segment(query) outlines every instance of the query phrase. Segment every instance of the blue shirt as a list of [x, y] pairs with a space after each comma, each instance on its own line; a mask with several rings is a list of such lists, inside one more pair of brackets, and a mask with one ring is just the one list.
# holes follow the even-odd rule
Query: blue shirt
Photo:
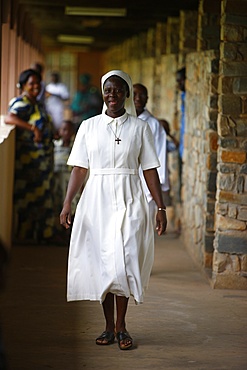
[[181, 93], [181, 113], [180, 130], [179, 148], [179, 154], [182, 159], [183, 156], [184, 146], [184, 142], [185, 124], [185, 97], [186, 93], [187, 92], [183, 91]]

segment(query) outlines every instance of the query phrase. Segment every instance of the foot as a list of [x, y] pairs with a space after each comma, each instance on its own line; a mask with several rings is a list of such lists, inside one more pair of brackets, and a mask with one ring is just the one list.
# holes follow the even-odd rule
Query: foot
[[132, 347], [133, 343], [133, 341], [131, 337], [127, 331], [123, 332], [124, 331], [119, 331], [121, 332], [117, 332], [116, 336], [118, 341], [118, 345], [121, 350], [126, 350]]
[[113, 344], [115, 339], [115, 335], [114, 332], [106, 331], [105, 331], [97, 338], [96, 339], [96, 344], [99, 345], [106, 345]]

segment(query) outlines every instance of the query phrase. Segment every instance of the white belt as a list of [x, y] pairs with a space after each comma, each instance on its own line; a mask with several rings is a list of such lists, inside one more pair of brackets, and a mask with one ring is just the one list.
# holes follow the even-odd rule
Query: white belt
[[139, 171], [135, 169], [123, 168], [101, 168], [99, 169], [90, 169], [90, 176], [91, 174], [96, 175], [113, 175], [117, 174], [130, 175], [138, 175], [139, 173]]

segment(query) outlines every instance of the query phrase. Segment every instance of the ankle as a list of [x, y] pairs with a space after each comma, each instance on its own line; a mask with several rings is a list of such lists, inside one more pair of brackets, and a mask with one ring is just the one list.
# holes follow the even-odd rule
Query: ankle
[[126, 327], [125, 322], [123, 323], [116, 323], [116, 332], [126, 332]]
[[105, 330], [110, 332], [114, 332], [115, 330], [115, 326], [114, 322], [112, 323], [106, 323], [106, 325]]

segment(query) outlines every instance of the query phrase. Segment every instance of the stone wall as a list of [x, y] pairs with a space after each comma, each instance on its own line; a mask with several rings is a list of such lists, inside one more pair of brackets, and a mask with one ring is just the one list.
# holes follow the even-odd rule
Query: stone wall
[[247, 97], [247, 45], [246, 41], [247, 29], [247, 13], [243, 11], [243, 7], [247, 5], [245, 1], [222, 1], [221, 28], [219, 94], [218, 132], [219, 136], [218, 159], [217, 193], [214, 249], [215, 247], [212, 282], [214, 287], [221, 288], [235, 287], [242, 289], [247, 289], [247, 107], [246, 103]]
[[204, 52], [188, 54], [186, 60], [186, 107], [185, 144], [182, 169], [183, 179], [182, 197], [183, 205], [183, 230], [185, 243], [190, 252], [199, 264], [205, 268], [211, 267], [213, 254], [214, 226], [214, 215], [216, 190], [217, 140], [218, 136], [216, 131], [218, 110], [217, 105], [217, 97], [219, 54], [214, 51], [206, 51]]

